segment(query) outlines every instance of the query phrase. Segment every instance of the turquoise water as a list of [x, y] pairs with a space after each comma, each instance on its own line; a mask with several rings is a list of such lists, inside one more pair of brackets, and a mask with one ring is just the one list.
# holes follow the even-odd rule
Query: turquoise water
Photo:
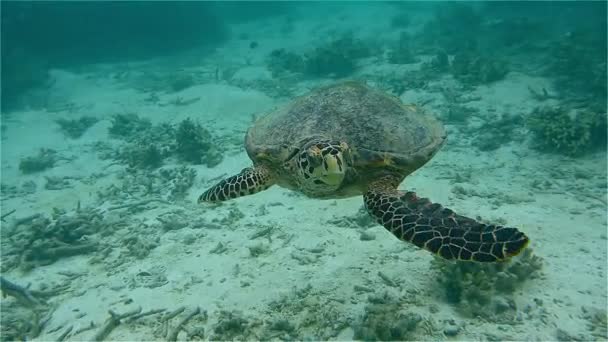
[[607, 340], [606, 105], [606, 2], [2, 2], [1, 225], [1, 340]]

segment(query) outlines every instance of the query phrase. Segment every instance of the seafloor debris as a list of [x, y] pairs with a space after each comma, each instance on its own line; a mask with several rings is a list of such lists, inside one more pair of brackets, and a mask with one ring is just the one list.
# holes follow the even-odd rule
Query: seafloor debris
[[45, 288], [37, 290], [30, 289], [30, 286], [25, 287], [8, 280], [4, 277], [0, 277], [0, 290], [3, 296], [12, 298], [0, 302], [2, 314], [2, 324], [0, 324], [0, 339], [8, 341], [17, 340], [29, 340], [37, 337], [49, 321], [54, 310], [52, 306], [47, 303], [49, 299], [66, 291], [70, 285], [65, 285], [55, 286], [49, 289]]
[[141, 271], [131, 277], [128, 281], [128, 288], [132, 289], [140, 287], [151, 288], [155, 288], [160, 287], [165, 285], [169, 282], [165, 274], [165, 267], [156, 267], [150, 269], [146, 271]]
[[135, 198], [148, 198], [147, 202], [135, 206], [136, 202], [132, 202], [132, 207], [143, 207], [153, 201], [159, 201], [168, 200], [175, 201], [184, 199], [188, 193], [188, 191], [193, 184], [196, 176], [196, 172], [193, 168], [185, 166], [171, 167], [161, 168], [153, 171], [149, 170], [131, 169], [125, 172], [119, 174], [120, 182], [111, 185], [98, 191], [97, 195], [101, 201], [120, 202], [131, 201]]
[[253, 322], [248, 319], [240, 311], [220, 311], [217, 323], [213, 326], [213, 335], [209, 338], [212, 340], [246, 340], [251, 338], [253, 334], [252, 328]]
[[20, 186], [10, 184], [2, 183], [0, 185], [0, 193], [2, 197], [2, 200], [13, 198], [24, 197], [36, 193], [37, 185], [33, 180], [29, 180], [20, 184]]
[[11, 215], [16, 212], [16, 209], [13, 209], [9, 211], [2, 214], [0, 220], [0, 221], [5, 222], [5, 218]]
[[104, 341], [108, 336], [115, 328], [121, 324], [121, 320], [140, 314], [142, 309], [139, 306], [138, 308], [128, 312], [122, 314], [118, 314], [111, 310], [109, 310], [110, 317], [106, 321], [104, 324], [92, 338], [93, 341]]
[[328, 221], [330, 223], [340, 227], [349, 228], [357, 228], [364, 229], [376, 226], [377, 225], [367, 211], [362, 205], [355, 215], [336, 217]]
[[[347, 301], [331, 289], [325, 288], [316, 288], [309, 284], [309, 285], [295, 289], [271, 302], [268, 306], [269, 323], [279, 320], [285, 320], [292, 329], [278, 333], [281, 339], [290, 340], [329, 340], [336, 337], [345, 329], [351, 327], [354, 317], [349, 311]], [[263, 328], [262, 335], [270, 338], [277, 335], [276, 331], [269, 329], [268, 325]], [[283, 326], [288, 325], [283, 322]]]
[[104, 230], [112, 223], [106, 221], [98, 210], [92, 209], [79, 209], [70, 213], [64, 211], [56, 210], [51, 218], [38, 214], [14, 220], [10, 226], [2, 229], [2, 272], [18, 267], [25, 271], [38, 266], [51, 264], [62, 258], [82, 254], [87, 254], [98, 249], [99, 241], [93, 237]]
[[45, 176], [46, 182], [44, 186], [46, 190], [60, 190], [71, 187], [71, 185], [70, 180], [74, 178], [73, 177], [65, 176], [61, 177], [57, 176]]
[[[194, 317], [200, 314], [201, 312], [200, 308], [196, 307], [179, 321], [174, 328], [169, 331], [167, 335], [167, 341], [177, 341], [178, 335], [184, 328], [185, 325]], [[206, 316], [206, 312], [204, 312], [205, 317]], [[187, 339], [190, 340], [190, 337]]]

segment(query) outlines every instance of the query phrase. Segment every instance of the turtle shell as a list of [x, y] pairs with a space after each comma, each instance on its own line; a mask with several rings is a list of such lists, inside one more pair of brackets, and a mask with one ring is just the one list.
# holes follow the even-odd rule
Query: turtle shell
[[395, 169], [411, 172], [429, 160], [445, 141], [446, 135], [443, 125], [421, 108], [411, 105], [405, 105], [397, 98], [358, 82], [346, 82], [317, 89], [258, 119], [247, 132], [246, 141], [247, 152], [254, 162], [265, 162], [277, 165], [285, 161], [307, 141], [316, 138], [344, 141], [353, 149], [355, 167], [380, 167], [389, 166]]

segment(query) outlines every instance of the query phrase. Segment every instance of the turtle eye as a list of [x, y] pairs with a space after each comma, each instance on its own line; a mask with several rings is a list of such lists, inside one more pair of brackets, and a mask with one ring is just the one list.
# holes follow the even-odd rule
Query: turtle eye
[[323, 157], [319, 155], [313, 154], [307, 154], [305, 159], [306, 159], [311, 166], [314, 167], [320, 166], [323, 161]]

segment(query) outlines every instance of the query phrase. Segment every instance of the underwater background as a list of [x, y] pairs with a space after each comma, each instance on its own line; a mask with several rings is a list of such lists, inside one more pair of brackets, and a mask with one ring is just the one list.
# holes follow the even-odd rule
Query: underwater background
[[[544, 2], [57, 2], [1, 1], [1, 259], [0, 340], [493, 340], [607, 340], [607, 197], [606, 192], [607, 10], [606, 1]], [[395, 238], [366, 214], [361, 196], [336, 200], [318, 200], [278, 187], [217, 205], [197, 205], [198, 196], [215, 183], [251, 165], [244, 146], [244, 134], [255, 118], [282, 107], [314, 88], [354, 79], [430, 111], [445, 124], [449, 140], [432, 160], [399, 185], [469, 217], [522, 230], [532, 240], [526, 251], [506, 263], [488, 264], [447, 261]]]

